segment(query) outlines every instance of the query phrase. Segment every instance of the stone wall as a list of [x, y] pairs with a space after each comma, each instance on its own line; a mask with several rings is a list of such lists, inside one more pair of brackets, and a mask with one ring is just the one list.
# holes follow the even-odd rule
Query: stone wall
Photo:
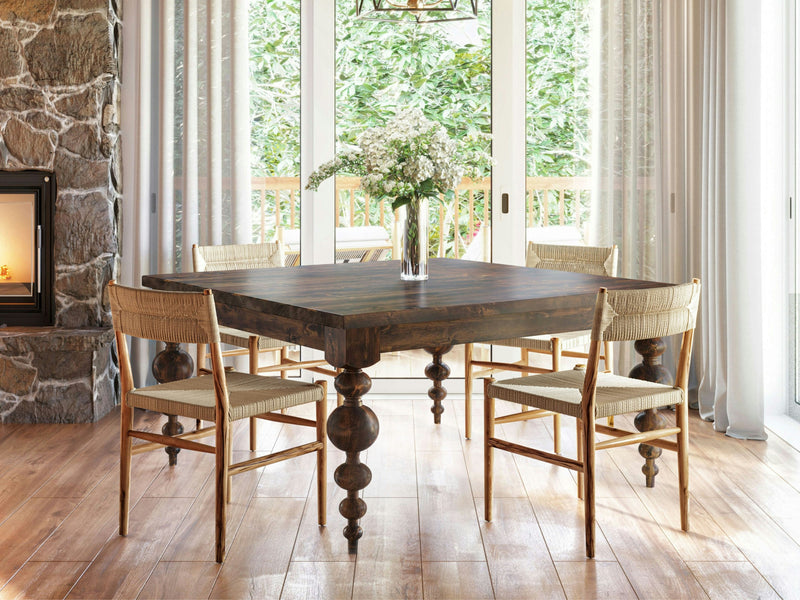
[[109, 309], [104, 298], [105, 285], [112, 278], [118, 256], [118, 216], [120, 212], [119, 67], [120, 14], [115, 0], [0, 0], [0, 170], [42, 169], [55, 172], [58, 192], [55, 213], [55, 328], [0, 328], [0, 420], [7, 422], [84, 422], [98, 419], [114, 405], [117, 369], [111, 341]]

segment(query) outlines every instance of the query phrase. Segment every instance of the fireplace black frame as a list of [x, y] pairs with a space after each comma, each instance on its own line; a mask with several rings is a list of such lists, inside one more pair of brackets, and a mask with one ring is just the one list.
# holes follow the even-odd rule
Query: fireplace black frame
[[19, 326], [48, 326], [54, 324], [55, 312], [55, 300], [54, 287], [55, 279], [54, 256], [54, 223], [56, 196], [56, 179], [54, 173], [40, 170], [24, 170], [22, 171], [0, 171], [0, 193], [11, 193], [34, 194], [35, 200], [36, 225], [39, 234], [36, 239], [39, 249], [35, 271], [39, 279], [34, 283], [35, 289], [30, 302], [11, 301], [0, 296], [0, 325]]

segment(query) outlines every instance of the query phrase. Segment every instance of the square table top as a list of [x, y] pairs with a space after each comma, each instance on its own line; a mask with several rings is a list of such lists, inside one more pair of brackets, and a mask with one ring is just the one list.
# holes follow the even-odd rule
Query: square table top
[[337, 330], [345, 345], [355, 345], [358, 338], [370, 337], [374, 346], [368, 353], [428, 347], [433, 345], [485, 341], [506, 337], [586, 329], [590, 327], [595, 298], [599, 288], [626, 289], [669, 285], [663, 283], [471, 261], [433, 258], [429, 262], [429, 280], [421, 281], [401, 281], [399, 261], [300, 266], [296, 267], [150, 275], [142, 277], [142, 284], [155, 289], [193, 291], [209, 288], [214, 291], [220, 323], [328, 351], [326, 336]]

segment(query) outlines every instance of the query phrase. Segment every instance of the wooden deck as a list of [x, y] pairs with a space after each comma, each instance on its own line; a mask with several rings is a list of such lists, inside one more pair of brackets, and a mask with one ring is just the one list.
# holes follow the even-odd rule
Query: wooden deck
[[[572, 472], [496, 452], [495, 519], [490, 525], [482, 520], [482, 450], [478, 431], [472, 441], [463, 440], [463, 402], [448, 396], [442, 426], [431, 424], [428, 399], [371, 401], [381, 420], [381, 435], [364, 457], [375, 477], [365, 491], [369, 506], [358, 556], [348, 556], [337, 507], [343, 493], [332, 481], [332, 470], [343, 458], [330, 446], [328, 528], [316, 526], [312, 456], [282, 463], [235, 477], [228, 524], [229, 555], [223, 566], [213, 562], [212, 456], [181, 452], [177, 468], [168, 468], [163, 452], [134, 457], [130, 536], [117, 536], [118, 412], [95, 425], [0, 425], [0, 598], [504, 598], [800, 598], [800, 453], [773, 435], [767, 442], [743, 442], [715, 433], [693, 413], [691, 443], [691, 534], [680, 532], [675, 456], [665, 451], [655, 489], [645, 489], [636, 448], [618, 448], [598, 455], [598, 539], [596, 560], [583, 558], [582, 510]], [[550, 419], [501, 426], [505, 434], [551, 446]], [[295, 431], [274, 423], [260, 423], [259, 446], [265, 451], [296, 442]], [[237, 423], [233, 449], [242, 457], [247, 456], [247, 432]], [[563, 428], [565, 453], [574, 453], [574, 429], [567, 420]], [[141, 413], [137, 419], [160, 429], [161, 417]]]

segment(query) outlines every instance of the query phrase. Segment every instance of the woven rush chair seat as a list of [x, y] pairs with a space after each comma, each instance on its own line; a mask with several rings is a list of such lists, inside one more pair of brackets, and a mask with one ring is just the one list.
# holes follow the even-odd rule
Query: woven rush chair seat
[[[220, 335], [212, 291], [176, 292], [136, 289], [116, 285], [113, 281], [107, 286], [120, 368], [120, 504], [119, 535], [128, 534], [132, 456], [170, 446], [215, 455], [215, 561], [223, 562], [226, 551], [226, 523], [232, 476], [310, 453], [316, 453], [317, 506], [319, 525], [326, 524], [327, 446], [326, 428], [327, 420], [326, 382], [312, 383], [226, 371], [222, 362]], [[211, 374], [140, 388], [135, 388], [127, 342], [127, 336], [168, 343], [208, 345], [211, 362]], [[314, 428], [313, 441], [232, 464], [232, 421], [250, 418], [269, 420], [289, 425]], [[134, 407], [196, 419], [197, 426], [194, 431], [173, 436], [134, 429]], [[275, 413], [280, 410], [308, 403], [315, 403], [315, 419]], [[215, 439], [213, 445], [196, 441], [211, 436]], [[201, 421], [211, 421], [212, 426], [201, 428]]]
[[[496, 399], [504, 400], [573, 417], [581, 417], [581, 388], [584, 381], [585, 371], [577, 369], [498, 381], [491, 384], [488, 393]], [[596, 395], [596, 419], [649, 409], [681, 404], [684, 400], [683, 391], [675, 387], [601, 372], [597, 374]]]
[[[557, 332], [541, 335], [506, 338], [484, 343], [496, 346], [519, 348], [521, 352], [520, 360], [511, 363], [494, 360], [473, 360], [473, 344], [465, 344], [465, 437], [471, 438], [471, 402], [473, 379], [504, 371], [527, 373], [537, 373], [556, 372], [561, 370], [561, 357], [588, 358], [585, 348], [590, 344], [590, 330], [571, 332]], [[601, 247], [577, 245], [546, 244], [530, 242], [527, 248], [526, 267], [609, 276], [616, 276], [618, 251], [616, 246]], [[530, 365], [530, 352], [550, 355], [551, 362], [550, 368]], [[553, 413], [554, 437], [554, 452], [560, 453], [560, 413]], [[551, 416], [545, 409], [515, 416], [513, 420], [525, 420]], [[605, 343], [601, 357], [608, 372], [610, 369], [612, 354], [611, 344]]]
[[[538, 374], [495, 382], [491, 377], [484, 380], [484, 476], [485, 520], [492, 521], [494, 450], [501, 450], [576, 471], [578, 476], [578, 497], [583, 499], [584, 508], [586, 556], [592, 558], [595, 552], [595, 452], [599, 450], [649, 442], [677, 453], [681, 526], [684, 531], [689, 529], [688, 438], [688, 410], [686, 392], [700, 290], [699, 279], [687, 284], [635, 290], [609, 291], [601, 288], [596, 299], [588, 362], [585, 369]], [[498, 399], [533, 408], [546, 414], [559, 414], [576, 418], [577, 458], [566, 457], [497, 437], [495, 425], [504, 419], [495, 417], [495, 404]], [[644, 381], [598, 371], [600, 346], [603, 342], [648, 340], [682, 334], [674, 386]], [[675, 426], [666, 425], [653, 430], [638, 432], [597, 424], [596, 419], [662, 407], [676, 405]], [[596, 439], [597, 434], [611, 437], [603, 440]], [[675, 440], [664, 439], [676, 436]]]
[[[232, 421], [322, 400], [323, 389], [318, 385], [278, 378], [254, 376], [250, 374], [231, 371], [226, 373], [229, 402], [230, 417]], [[128, 405], [136, 408], [208, 421], [214, 421], [216, 400], [213, 377], [208, 374], [198, 377], [141, 388], [132, 391], [127, 395]]]

